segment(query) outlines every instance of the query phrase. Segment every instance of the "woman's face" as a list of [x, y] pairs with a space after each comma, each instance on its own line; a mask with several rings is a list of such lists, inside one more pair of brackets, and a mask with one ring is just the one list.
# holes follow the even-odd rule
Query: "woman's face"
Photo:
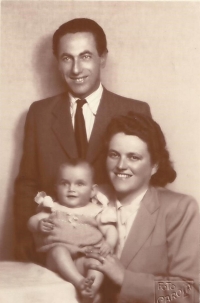
[[149, 152], [146, 143], [136, 136], [131, 135], [127, 135], [123, 133], [116, 133], [111, 139], [108, 147], [107, 164], [107, 169], [109, 177], [111, 181], [119, 199], [124, 199], [124, 202], [134, 198], [138, 195], [144, 190], [148, 188], [151, 177], [157, 170], [157, 166], [152, 164]]

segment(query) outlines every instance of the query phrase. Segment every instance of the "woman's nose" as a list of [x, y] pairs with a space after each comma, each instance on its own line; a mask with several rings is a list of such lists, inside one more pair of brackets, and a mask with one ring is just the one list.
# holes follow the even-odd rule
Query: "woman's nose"
[[82, 70], [82, 68], [81, 63], [79, 59], [75, 59], [77, 60], [74, 60], [73, 64], [72, 69], [73, 74], [79, 74]]
[[127, 167], [127, 163], [126, 159], [121, 157], [122, 158], [119, 158], [117, 165], [118, 169], [126, 169]]

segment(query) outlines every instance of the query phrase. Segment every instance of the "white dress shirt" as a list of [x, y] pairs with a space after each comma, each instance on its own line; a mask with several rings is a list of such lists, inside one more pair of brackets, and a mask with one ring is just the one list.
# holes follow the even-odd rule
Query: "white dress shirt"
[[127, 238], [134, 221], [138, 212], [140, 205], [141, 202], [147, 190], [147, 189], [143, 192], [131, 202], [131, 204], [125, 206], [118, 201], [119, 200], [116, 201], [117, 215], [117, 222], [118, 236], [119, 236], [118, 240], [118, 244], [116, 249], [116, 253], [119, 259], [121, 256], [121, 254]]
[[[86, 130], [87, 136], [88, 141], [89, 141], [93, 127], [95, 119], [96, 114], [99, 106], [103, 91], [103, 88], [101, 83], [100, 82], [99, 88], [85, 99], [88, 102], [83, 105], [83, 114], [85, 121]], [[76, 110], [77, 105], [76, 101], [80, 99], [81, 98], [76, 98], [69, 94], [70, 105], [70, 109], [72, 120], [73, 128], [74, 126], [74, 121]]]

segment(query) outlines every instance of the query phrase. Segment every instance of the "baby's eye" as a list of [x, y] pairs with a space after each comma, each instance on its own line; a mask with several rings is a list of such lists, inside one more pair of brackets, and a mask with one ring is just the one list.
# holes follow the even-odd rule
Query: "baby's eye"
[[84, 186], [84, 183], [83, 182], [79, 182], [78, 181], [77, 186]]
[[69, 182], [63, 180], [62, 182], [61, 180], [59, 184], [64, 186], [69, 185]]

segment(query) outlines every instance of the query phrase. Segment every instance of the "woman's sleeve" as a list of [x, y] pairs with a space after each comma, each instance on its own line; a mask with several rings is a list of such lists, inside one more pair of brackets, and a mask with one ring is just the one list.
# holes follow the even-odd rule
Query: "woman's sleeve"
[[[197, 303], [198, 301], [199, 260], [200, 226], [200, 222], [199, 209], [197, 203], [191, 198], [185, 195], [177, 204], [176, 208], [166, 219], [166, 227], [168, 254], [168, 276], [155, 276], [151, 274], [134, 272], [127, 268], [125, 272], [125, 275], [122, 287], [118, 297], [118, 303], [158, 303], [173, 302], [180, 303], [184, 302], [191, 303]], [[171, 289], [166, 289], [170, 287], [171, 284]]]

